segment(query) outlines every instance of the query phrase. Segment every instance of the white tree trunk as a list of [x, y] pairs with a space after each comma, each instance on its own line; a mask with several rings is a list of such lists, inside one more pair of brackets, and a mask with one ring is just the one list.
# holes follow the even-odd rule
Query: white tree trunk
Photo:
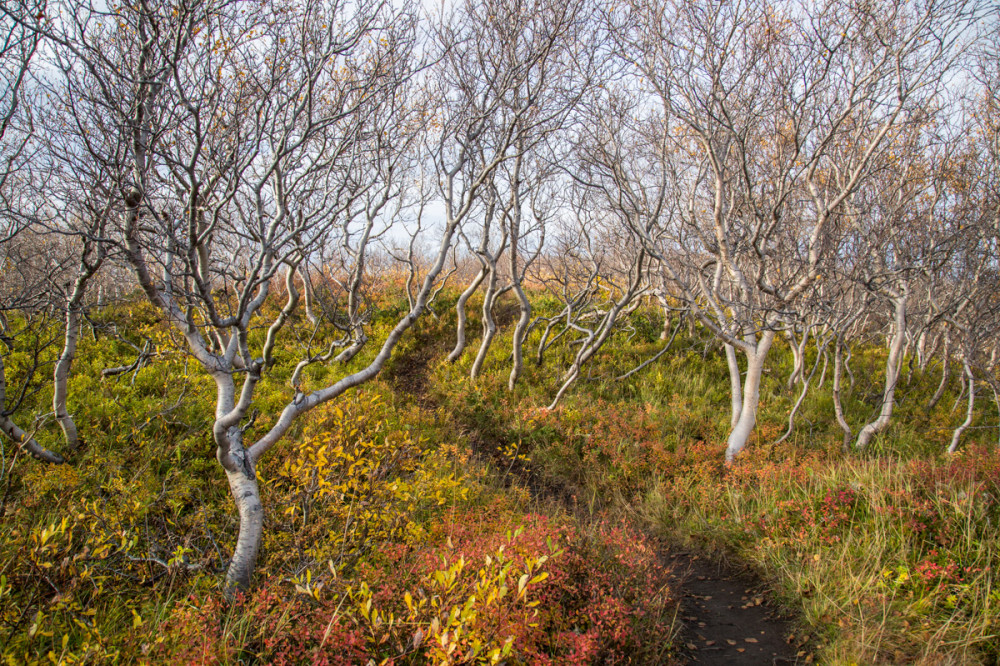
[[793, 367], [786, 384], [786, 390], [791, 391], [794, 387], [797, 381], [801, 381], [804, 370], [805, 347], [809, 337], [809, 332], [807, 328], [803, 333], [801, 341], [796, 339], [793, 331], [789, 331], [788, 336], [789, 345], [793, 356]]
[[349, 347], [336, 356], [335, 361], [345, 364], [349, 362], [363, 349], [366, 344], [368, 339], [365, 333], [362, 325], [358, 325], [353, 328], [351, 335], [353, 341]]
[[[521, 239], [522, 206], [521, 201], [521, 181], [520, 176], [523, 157], [523, 141], [518, 141], [519, 154], [515, 160], [512, 181], [512, 191], [511, 204], [508, 216], [510, 232], [509, 265], [511, 284], [519, 303], [520, 315], [514, 331], [512, 343], [512, 366], [508, 381], [508, 391], [513, 392], [523, 367], [523, 339], [531, 318], [532, 310], [531, 303], [523, 289], [522, 283], [523, 275], [518, 266], [519, 246]], [[530, 259], [526, 259], [526, 264], [532, 263]], [[527, 264], [523, 269], [527, 271]]]
[[302, 280], [306, 315], [313, 326], [318, 326], [321, 321], [321, 317], [315, 312], [315, 294], [314, 289], [309, 271], [308, 265], [300, 265], [298, 272]]
[[835, 413], [837, 422], [844, 434], [842, 447], [844, 451], [848, 450], [853, 434], [852, 430], [845, 417], [842, 405], [841, 391], [843, 368], [843, 342], [839, 339], [836, 344], [832, 393]]
[[925, 328], [919, 332], [915, 349], [918, 369], [922, 372], [925, 370], [927, 358], [926, 354], [927, 346], [928, 330]]
[[467, 318], [466, 305], [471, 296], [476, 292], [486, 276], [486, 268], [482, 267], [474, 279], [459, 297], [455, 307], [457, 316], [456, 333], [456, 345], [448, 357], [448, 361], [453, 363], [459, 359], [465, 350], [466, 342], [466, 326]]
[[226, 470], [231, 492], [239, 512], [239, 531], [235, 548], [226, 574], [225, 591], [230, 598], [235, 592], [248, 590], [255, 567], [263, 531], [263, 522], [264, 514], [258, 485], [252, 463], [244, 453], [243, 457], [246, 464], [235, 470]]
[[78, 432], [74, 421], [67, 408], [68, 381], [77, 346], [80, 323], [80, 312], [75, 308], [70, 308], [66, 314], [66, 325], [64, 347], [55, 367], [53, 375], [53, 409], [55, 418], [62, 430], [67, 447], [71, 450], [76, 450], [79, 446]]
[[949, 447], [948, 448], [948, 453], [952, 454], [957, 451], [961, 437], [971, 424], [973, 420], [975, 401], [975, 379], [970, 365], [967, 358], [963, 357], [963, 365], [968, 384], [968, 398], [966, 418], [955, 430]]
[[523, 341], [531, 318], [532, 308], [530, 303], [519, 282], [515, 282], [514, 289], [520, 304], [520, 316], [514, 331], [512, 345], [512, 367], [509, 377], [508, 390], [512, 392], [523, 369]]
[[497, 274], [495, 265], [489, 267], [489, 279], [482, 309], [483, 323], [483, 337], [477, 355], [470, 371], [470, 378], [475, 381], [480, 374], [490, 348], [498, 329], [493, 310], [498, 295], [497, 284]]
[[738, 454], [745, 448], [756, 422], [756, 416], [759, 403], [759, 391], [765, 360], [774, 338], [774, 330], [768, 330], [763, 332], [753, 352], [747, 354], [747, 370], [743, 385], [743, 398], [740, 415], [727, 440], [725, 459], [727, 464], [732, 463]]
[[87, 283], [93, 273], [83, 273], [75, 282], [74, 289], [67, 302], [64, 345], [53, 372], [53, 413], [63, 432], [66, 443], [70, 450], [76, 450], [79, 446], [78, 432], [74, 421], [67, 408], [68, 381], [78, 344], [78, 339], [82, 315], [81, 306]]
[[725, 343], [724, 346], [730, 380], [731, 396], [731, 417], [730, 430], [735, 429], [741, 415], [743, 402], [742, 389], [742, 377], [735, 349], [732, 345]]
[[943, 396], [948, 383], [950, 371], [950, 352], [950, 332], [945, 335], [944, 349], [942, 355], [942, 370], [941, 379], [937, 388], [926, 408], [927, 412], [933, 410], [939, 402]]
[[889, 425], [895, 404], [894, 397], [898, 382], [902, 361], [902, 356], [906, 335], [906, 317], [907, 299], [905, 295], [893, 299], [894, 311], [894, 328], [886, 364], [886, 376], [881, 409], [878, 417], [864, 426], [859, 433], [854, 446], [860, 450], [866, 448], [874, 437]]

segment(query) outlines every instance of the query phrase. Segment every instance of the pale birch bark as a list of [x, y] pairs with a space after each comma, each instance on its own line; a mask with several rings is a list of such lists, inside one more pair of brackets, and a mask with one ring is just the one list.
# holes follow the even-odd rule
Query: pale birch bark
[[786, 383], [786, 390], [791, 391], [794, 387], [796, 383], [801, 381], [805, 362], [804, 360], [805, 348], [809, 338], [809, 329], [807, 328], [803, 331], [801, 339], [796, 339], [794, 328], [786, 332], [793, 358], [793, 367], [789, 377]]
[[[510, 208], [506, 213], [510, 228], [509, 268], [512, 288], [517, 298], [519, 307], [519, 317], [514, 329], [512, 341], [512, 365], [508, 380], [508, 391], [513, 392], [519, 377], [523, 370], [523, 342], [527, 328], [531, 320], [532, 306], [523, 288], [523, 279], [528, 265], [519, 267], [519, 246], [522, 234], [521, 168], [523, 157], [519, 150], [519, 156], [514, 160]], [[530, 259], [524, 263], [530, 264]]]
[[105, 249], [99, 248], [96, 262], [92, 264], [86, 258], [90, 242], [86, 239], [84, 253], [73, 289], [67, 298], [64, 325], [64, 345], [53, 371], [53, 413], [63, 433], [67, 447], [71, 450], [76, 450], [80, 444], [76, 424], [67, 407], [68, 383], [77, 348], [83, 313], [82, 306], [88, 283], [103, 263]]
[[739, 421], [742, 411], [743, 401], [742, 388], [743, 378], [734, 346], [727, 342], [723, 343], [729, 376], [730, 384], [731, 409], [730, 428], [733, 431]]
[[514, 329], [512, 343], [512, 366], [508, 381], [508, 390], [512, 392], [523, 370], [523, 344], [532, 314], [532, 306], [520, 282], [516, 281], [513, 286], [514, 291], [518, 299], [520, 311], [520, 315]]
[[306, 317], [314, 327], [318, 327], [322, 319], [321, 315], [316, 312], [316, 301], [315, 290], [312, 279], [312, 273], [307, 261], [303, 261], [299, 266], [298, 273], [303, 284], [303, 293]]
[[842, 372], [844, 365], [844, 357], [843, 353], [844, 343], [839, 337], [835, 346], [833, 384], [832, 388], [834, 409], [837, 422], [843, 432], [843, 439], [842, 450], [847, 451], [850, 445], [850, 442], [853, 437], [853, 433], [851, 428], [845, 417], [842, 402], [841, 392], [842, 382]]
[[488, 203], [486, 207], [482, 229], [482, 239], [477, 254], [486, 274], [482, 311], [482, 336], [476, 356], [470, 370], [470, 378], [474, 381], [478, 378], [498, 330], [498, 326], [494, 314], [495, 303], [500, 296], [510, 289], [510, 285], [499, 287], [498, 260], [508, 248], [509, 234], [506, 224], [501, 224], [501, 238], [497, 251], [491, 251], [489, 247], [490, 231], [494, 224], [498, 206], [496, 190], [491, 187]]
[[743, 451], [747, 444], [756, 422], [760, 393], [760, 385], [765, 361], [775, 335], [774, 330], [764, 330], [752, 353], [747, 351], [747, 369], [742, 388], [743, 398], [740, 415], [727, 440], [725, 459], [727, 463], [732, 463], [739, 454]]
[[470, 377], [474, 382], [480, 374], [490, 348], [498, 330], [498, 326], [494, 314], [494, 306], [499, 293], [496, 267], [495, 262], [488, 269], [488, 276], [482, 309], [482, 336], [476, 356], [470, 370]]
[[935, 408], [943, 396], [947, 386], [950, 377], [951, 351], [951, 336], [950, 331], [945, 333], [945, 338], [943, 350], [941, 356], [941, 379], [935, 391], [926, 407], [926, 411], [930, 411]]
[[474, 278], [466, 288], [460, 295], [455, 306], [457, 319], [456, 328], [456, 342], [455, 346], [448, 356], [448, 361], [454, 363], [462, 356], [466, 346], [466, 339], [467, 305], [468, 301], [476, 292], [486, 276], [488, 272], [484, 264]]
[[892, 334], [890, 338], [890, 347], [886, 362], [886, 373], [881, 408], [878, 416], [875, 420], [865, 424], [859, 432], [855, 445], [856, 449], [860, 450], [867, 447], [875, 435], [883, 431], [890, 423], [895, 403], [895, 396], [901, 367], [903, 359], [902, 354], [906, 336], [907, 290], [904, 288], [902, 292], [892, 298], [894, 313]]
[[957, 451], [961, 438], [964, 433], [973, 422], [976, 395], [975, 386], [975, 378], [967, 357], [963, 354], [963, 367], [968, 384], [968, 400], [965, 420], [955, 429], [948, 449], [948, 453], [952, 454]]
[[225, 589], [231, 594], [237, 590], [247, 590], [255, 569], [264, 527], [264, 514], [259, 487], [257, 481], [253, 461], [248, 461], [248, 469], [226, 470], [226, 474], [232, 496], [236, 505], [239, 517], [239, 530], [237, 540], [226, 575]]

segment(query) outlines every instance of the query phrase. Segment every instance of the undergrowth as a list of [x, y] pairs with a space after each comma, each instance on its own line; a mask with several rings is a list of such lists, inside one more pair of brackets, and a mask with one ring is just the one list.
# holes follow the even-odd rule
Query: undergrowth
[[[612, 512], [583, 522], [558, 506], [540, 504], [523, 487], [503, 485], [473, 454], [468, 436], [444, 409], [424, 404], [397, 381], [427, 339], [444, 339], [445, 324], [428, 320], [383, 376], [311, 414], [257, 469], [266, 514], [264, 540], [252, 591], [230, 605], [219, 588], [238, 531], [229, 490], [215, 460], [210, 433], [213, 385], [196, 371], [142, 305], [105, 310], [81, 348], [71, 382], [71, 406], [85, 442], [65, 466], [44, 466], [5, 450], [0, 543], [0, 646], [6, 663], [349, 664], [497, 663], [528, 664], [665, 663], [671, 659], [676, 605], [654, 541]], [[256, 429], [265, 429], [292, 389], [276, 380], [260, 384]], [[156, 342], [154, 363], [114, 377], [101, 378], [101, 369], [130, 364], [142, 335]], [[325, 382], [367, 360], [362, 354], [347, 367], [309, 367], [305, 382]], [[58, 429], [42, 416], [35, 425], [40, 441], [59, 450]], [[115, 339], [101, 325], [128, 318], [136, 340]], [[277, 376], [297, 361], [294, 345], [276, 352]], [[44, 414], [45, 388], [32, 397], [36, 413]]]
[[[897, 406], [891, 425], [867, 452], [841, 452], [842, 433], [834, 420], [830, 389], [832, 361], [822, 387], [815, 377], [791, 437], [777, 445], [798, 392], [785, 388], [792, 355], [781, 345], [773, 349], [762, 386], [760, 418], [749, 448], [730, 469], [722, 464], [729, 417], [725, 360], [718, 345], [699, 326], [682, 333], [660, 361], [625, 381], [614, 380], [663, 347], [655, 338], [663, 322], [650, 312], [645, 321], [612, 337], [562, 404], [551, 412], [540, 407], [551, 402], [570, 350], [553, 348], [549, 366], [529, 367], [513, 395], [504, 390], [509, 337], [498, 338], [483, 377], [469, 390], [467, 360], [435, 367], [435, 389], [441, 400], [506, 450], [516, 451], [531, 476], [562, 487], [588, 512], [624, 509], [642, 516], [647, 529], [662, 537], [751, 568], [771, 584], [777, 598], [796, 616], [800, 635], [809, 635], [819, 664], [896, 664], [1000, 663], [1000, 596], [995, 577], [1000, 563], [1000, 464], [996, 444], [997, 413], [981, 404], [958, 456], [944, 454], [952, 430], [962, 419], [957, 386], [952, 385], [934, 410], [926, 407], [940, 377], [935, 363], [923, 373], [908, 363], [897, 393]], [[845, 411], [856, 427], [877, 413], [884, 373], [885, 349], [862, 346], [854, 350], [851, 377], [845, 377]], [[816, 360], [816, 350], [809, 351], [807, 367]]]
[[[763, 384], [759, 424], [747, 452], [729, 469], [721, 463], [729, 415], [726, 367], [717, 344], [699, 326], [682, 333], [659, 362], [621, 382], [615, 379], [661, 348], [662, 320], [643, 310], [601, 350], [558, 409], [546, 411], [574, 349], [562, 342], [550, 349], [543, 365], [528, 362], [514, 393], [506, 390], [511, 325], [496, 340], [480, 379], [467, 379], [477, 338], [457, 364], [443, 358], [453, 339], [452, 293], [400, 346], [383, 376], [310, 415], [258, 468], [266, 515], [263, 549], [253, 589], [234, 604], [224, 603], [219, 586], [238, 528], [227, 486], [214, 458], [209, 430], [213, 389], [143, 306], [118, 306], [102, 312], [80, 350], [71, 385], [71, 404], [85, 444], [65, 466], [47, 467], [5, 451], [0, 491], [0, 647], [8, 663], [493, 663], [528, 664], [667, 663], [673, 658], [676, 606], [656, 538], [686, 544], [751, 567], [768, 583], [812, 640], [820, 663], [996, 663], [1000, 658], [1000, 594], [995, 583], [1000, 517], [1000, 463], [996, 450], [996, 414], [982, 406], [958, 456], [942, 453], [960, 418], [955, 386], [932, 411], [925, 406], [937, 383], [936, 369], [906, 371], [892, 425], [867, 452], [842, 453], [826, 379], [806, 398], [793, 435], [777, 445], [796, 395], [784, 386], [791, 365], [786, 348], [775, 348]], [[844, 401], [849, 420], [859, 424], [876, 412], [885, 350], [858, 347]], [[257, 429], [265, 429], [292, 389], [266, 377], [259, 389]], [[58, 450], [58, 428], [45, 415], [45, 388], [29, 396], [39, 440]], [[156, 343], [151, 365], [103, 379], [101, 369], [130, 364], [143, 337]], [[304, 375], [307, 385], [327, 382], [369, 360], [370, 348], [346, 367], [314, 365]], [[277, 370], [293, 367], [300, 350], [294, 344], [275, 353]], [[136, 339], [115, 338], [105, 326], [127, 318]], [[541, 332], [534, 330], [525, 345], [536, 346]], [[17, 382], [17, 358], [7, 372]]]

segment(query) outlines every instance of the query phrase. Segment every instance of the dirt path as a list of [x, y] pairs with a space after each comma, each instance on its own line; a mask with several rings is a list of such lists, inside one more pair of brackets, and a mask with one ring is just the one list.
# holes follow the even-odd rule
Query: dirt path
[[775, 665], [806, 663], [808, 656], [805, 650], [797, 648], [787, 619], [780, 616], [767, 600], [760, 581], [688, 552], [676, 550], [665, 553], [665, 559], [672, 565], [674, 582], [679, 594], [681, 606], [679, 615], [684, 624], [679, 643], [689, 663], [705, 665], [754, 664]]
[[[795, 645], [787, 618], [782, 618], [765, 599], [762, 582], [746, 575], [682, 550], [664, 551], [663, 557], [672, 566], [673, 586], [681, 606], [679, 614], [683, 628], [677, 640], [687, 663], [703, 665], [776, 665], [808, 663], [806, 651]], [[507, 485], [516, 483], [528, 488], [534, 497], [569, 506], [570, 490], [542, 482], [528, 466], [512, 465], [498, 457], [498, 442], [484, 442], [468, 424], [460, 424], [470, 436], [475, 455], [505, 471], [502, 481]], [[410, 395], [423, 410], [437, 407], [428, 394], [429, 354], [424, 353], [396, 358], [388, 377], [398, 392]], [[441, 347], [425, 337], [418, 344], [426, 352], [428, 346]]]

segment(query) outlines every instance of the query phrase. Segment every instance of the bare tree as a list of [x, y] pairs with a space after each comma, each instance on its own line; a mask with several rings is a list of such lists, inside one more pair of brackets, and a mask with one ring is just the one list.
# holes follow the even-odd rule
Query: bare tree
[[[33, 198], [45, 204], [34, 220], [36, 230], [51, 237], [66, 256], [67, 274], [50, 281], [46, 289], [61, 312], [63, 321], [63, 346], [53, 370], [53, 413], [69, 449], [74, 450], [81, 444], [77, 426], [68, 406], [69, 383], [83, 321], [88, 307], [89, 290], [107, 260], [116, 251], [110, 236], [118, 221], [117, 194], [113, 186], [120, 178], [105, 171], [107, 162], [94, 154], [102, 152], [91, 143], [82, 146], [64, 138], [63, 128], [74, 125], [80, 118], [64, 111], [73, 107], [57, 103], [42, 108], [38, 113], [37, 124], [44, 136], [38, 140], [39, 148], [33, 164]], [[37, 96], [46, 95], [49, 99], [64, 100], [63, 89], [51, 86], [43, 75], [36, 80]], [[94, 142], [101, 140], [102, 132], [98, 131], [91, 135]]]
[[[727, 349], [733, 392], [733, 427], [727, 443], [727, 461], [742, 451], [755, 424], [762, 368], [777, 332], [796, 319], [797, 304], [813, 295], [824, 255], [831, 247], [831, 224], [850, 195], [871, 176], [874, 158], [887, 150], [893, 136], [912, 110], [926, 107], [961, 47], [962, 34], [973, 18], [969, 3], [894, 4], [875, 13], [862, 6], [834, 1], [793, 7], [754, 0], [743, 2], [634, 5], [616, 29], [625, 59], [635, 63], [646, 87], [657, 100], [659, 170], [671, 173], [683, 203], [678, 215], [635, 226], [707, 327], [748, 360], [744, 375]], [[662, 214], [634, 197], [636, 174], [606, 162], [606, 168], [630, 214], [625, 219], [654, 219]], [[684, 246], [687, 266], [699, 268], [686, 275], [671, 255]], [[686, 230], [685, 243], [678, 243], [680, 229]]]
[[580, 330], [582, 322], [597, 315], [598, 285], [602, 273], [607, 250], [594, 235], [588, 223], [591, 219], [585, 205], [569, 206], [571, 214], [559, 216], [549, 224], [549, 251], [544, 253], [532, 267], [529, 274], [534, 281], [543, 287], [545, 293], [561, 305], [559, 312], [549, 316], [540, 315], [531, 322], [530, 327], [545, 324], [535, 355], [536, 365], [541, 366], [550, 347], [567, 334]]
[[[618, 329], [619, 323], [638, 308], [644, 295], [649, 291], [648, 270], [651, 259], [640, 241], [627, 225], [611, 225], [605, 221], [616, 213], [603, 207], [599, 199], [582, 194], [577, 195], [582, 203], [576, 222], [581, 227], [581, 237], [606, 248], [601, 261], [591, 261], [592, 272], [579, 295], [584, 296], [590, 308], [582, 312], [575, 298], [566, 305], [566, 327], [576, 335], [570, 344], [579, 347], [549, 408], [554, 409], [570, 387], [580, 378], [584, 368]], [[571, 317], [575, 308], [577, 317]]]
[[[582, 48], [590, 24], [589, 3], [578, 0], [559, 3], [546, 0], [513, 3], [485, 3], [487, 21], [495, 36], [493, 53], [476, 55], [472, 64], [497, 81], [516, 68], [520, 69], [516, 86], [507, 90], [496, 110], [517, 138], [510, 146], [510, 167], [493, 174], [489, 183], [489, 200], [484, 205], [477, 239], [465, 241], [479, 261], [481, 269], [460, 296], [456, 306], [458, 321], [456, 346], [448, 358], [453, 362], [460, 357], [465, 347], [466, 302], [482, 285], [486, 285], [483, 309], [483, 337], [470, 373], [474, 380], [479, 374], [498, 329], [493, 310], [497, 299], [511, 289], [517, 295], [520, 315], [515, 331], [512, 352], [515, 365], [509, 383], [512, 391], [521, 368], [521, 346], [531, 319], [531, 304], [522, 286], [524, 274], [539, 252], [543, 242], [543, 230], [536, 217], [531, 225], [524, 224], [526, 202], [533, 200], [528, 192], [536, 192], [537, 170], [544, 162], [539, 153], [550, 146], [549, 139], [563, 128], [575, 106], [590, 84], [593, 54]], [[506, 254], [507, 284], [500, 284], [499, 261]], [[538, 52], [536, 57], [524, 59], [531, 52]]]
[[[42, 211], [37, 199], [32, 196], [32, 165], [37, 147], [34, 141], [34, 118], [27, 90], [31, 65], [40, 41], [40, 36], [23, 23], [25, 18], [43, 15], [44, 3], [15, 2], [5, 6], [0, 14], [0, 148], [0, 259], [4, 267], [0, 287], [0, 429], [17, 445], [36, 458], [51, 463], [63, 463], [62, 457], [44, 447], [17, 422], [28, 399], [36, 394], [45, 383], [42, 378], [47, 364], [43, 353], [54, 343], [48, 336], [50, 303], [47, 294], [48, 281], [64, 277], [64, 265], [45, 240], [37, 235], [35, 223]], [[29, 359], [26, 366], [12, 369], [6, 360], [12, 352], [20, 352]]]
[[[485, 277], [485, 287], [482, 310], [482, 337], [478, 351], [470, 370], [470, 377], [473, 381], [479, 376], [498, 329], [494, 313], [495, 304], [498, 298], [511, 289], [511, 284], [501, 285], [498, 264], [502, 255], [507, 251], [510, 237], [507, 225], [497, 221], [497, 212], [499, 195], [492, 183], [487, 189], [479, 244], [475, 253], [481, 264], [481, 272]], [[501, 232], [496, 250], [491, 250], [490, 243], [493, 229], [499, 225]], [[464, 334], [460, 334], [459, 343], [464, 340]], [[457, 343], [456, 350], [460, 349]]]
[[[47, 289], [49, 282], [65, 275], [66, 264], [59, 260], [65, 255], [54, 251], [47, 238], [36, 236], [33, 230], [26, 229], [0, 244], [0, 261], [5, 267], [0, 293], [0, 430], [16, 445], [38, 460], [50, 463], [64, 463], [63, 457], [38, 443], [35, 432], [42, 425], [39, 415], [30, 415], [31, 401], [47, 386], [51, 367], [50, 350], [58, 344], [52, 330], [52, 306]], [[15, 366], [8, 360], [16, 354], [19, 359]]]
[[[382, 2], [332, 3], [308, 2], [289, 10], [206, 1], [173, 8], [141, 4], [110, 16], [100, 4], [74, 6], [57, 25], [33, 25], [51, 41], [56, 58], [79, 66], [63, 68], [59, 85], [80, 131], [74, 137], [105, 169], [119, 196], [114, 200], [125, 257], [145, 295], [184, 340], [189, 353], [215, 381], [217, 392], [212, 438], [240, 515], [240, 528], [225, 587], [230, 592], [249, 585], [264, 525], [255, 467], [260, 458], [289, 431], [299, 416], [377, 375], [400, 339], [426, 309], [451, 252], [456, 232], [475, 206], [496, 168], [515, 155], [533, 124], [534, 98], [513, 93], [530, 89], [530, 75], [550, 58], [560, 33], [511, 43], [531, 14], [506, 15], [506, 6], [460, 5], [430, 26], [434, 68], [420, 74], [415, 56], [416, 24], [413, 13]], [[368, 342], [362, 288], [371, 246], [391, 229], [435, 238], [437, 247], [410, 298], [410, 307], [387, 335], [373, 359], [327, 386], [307, 387], [300, 363], [291, 377], [292, 393], [286, 406], [256, 433], [254, 396], [260, 381], [272, 381], [274, 346], [300, 303], [295, 275], [313, 276], [305, 265], [319, 256], [336, 267], [347, 308], [324, 319], [345, 332], [345, 363]], [[423, 188], [411, 193], [415, 173], [409, 167], [425, 157], [435, 172], [446, 219], [440, 225], [422, 226]], [[273, 286], [283, 274], [285, 301], [275, 315], [264, 305], [278, 296]], [[249, 335], [258, 326], [268, 331], [262, 344]], [[305, 364], [329, 358], [307, 354]]]
[[[243, 439], [253, 426], [251, 411], [255, 389], [270, 366], [275, 340], [296, 304], [294, 289], [287, 289], [288, 302], [270, 322], [265, 342], [255, 352], [248, 333], [260, 324], [275, 276], [284, 268], [291, 277], [304, 257], [334, 230], [334, 222], [377, 188], [355, 188], [356, 168], [377, 145], [373, 136], [386, 128], [373, 119], [400, 95], [399, 109], [408, 102], [403, 86], [411, 71], [406, 63], [415, 32], [409, 16], [375, 3], [346, 6], [310, 3], [287, 12], [206, 2], [175, 8], [140, 5], [109, 18], [100, 5], [78, 6], [53, 28], [38, 26], [53, 41], [57, 62], [66, 62], [61, 83], [67, 106], [82, 130], [75, 138], [101, 162], [118, 193], [115, 203], [126, 258], [147, 297], [184, 339], [191, 354], [213, 378], [218, 389], [213, 430], [217, 457], [228, 478], [240, 515], [240, 532], [227, 577], [228, 591], [247, 586], [254, 567], [264, 518], [254, 468], [261, 455], [288, 430], [295, 416], [372, 376], [386, 359], [322, 392], [297, 392], [268, 432], [248, 447]], [[415, 314], [388, 344], [389, 351]], [[399, 185], [387, 185], [394, 199]]]

